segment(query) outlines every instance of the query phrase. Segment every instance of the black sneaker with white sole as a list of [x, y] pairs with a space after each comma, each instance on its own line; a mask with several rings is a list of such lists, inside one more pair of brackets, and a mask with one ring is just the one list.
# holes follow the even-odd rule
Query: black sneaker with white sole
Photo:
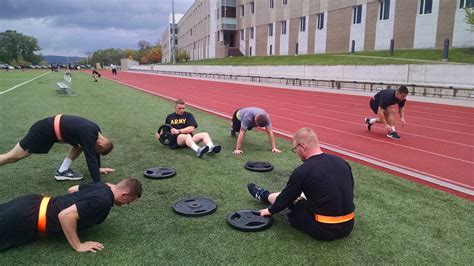
[[372, 124], [370, 122], [370, 118], [365, 118], [365, 122], [368, 130], [371, 131], [371, 128]]
[[209, 149], [208, 154], [210, 154], [210, 155], [219, 153], [221, 150], [221, 146], [219, 145], [215, 145], [213, 146]]
[[390, 131], [389, 133], [388, 131], [387, 137], [397, 140], [400, 140], [401, 138], [396, 131]]
[[268, 197], [270, 194], [271, 193], [267, 190], [263, 188], [258, 187], [257, 185], [253, 183], [248, 183], [247, 186], [248, 190], [252, 197], [253, 197], [259, 201], [269, 204]]
[[200, 147], [197, 151], [196, 153], [198, 158], [202, 158], [203, 155], [208, 152], [209, 148], [208, 146], [202, 146], [204, 147]]
[[76, 172], [75, 173], [72, 169], [68, 169], [68, 170], [61, 172], [60, 173], [57, 169], [55, 176], [55, 179], [59, 181], [74, 180], [79, 180], [83, 178], [84, 176], [83, 174]]

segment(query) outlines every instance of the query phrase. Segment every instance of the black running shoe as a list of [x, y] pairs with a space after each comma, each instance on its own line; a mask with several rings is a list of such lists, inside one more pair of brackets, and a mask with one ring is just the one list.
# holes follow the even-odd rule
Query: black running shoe
[[252, 197], [253, 197], [259, 201], [263, 202], [264, 203], [268, 203], [269, 205], [268, 198], [268, 197], [270, 193], [269, 191], [263, 188], [261, 188], [257, 186], [253, 183], [248, 183], [247, 186], [248, 190]]
[[198, 158], [202, 158], [203, 155], [208, 152], [209, 148], [208, 146], [202, 146], [204, 147], [200, 147], [197, 151], [196, 153]]
[[209, 149], [208, 154], [216, 154], [220, 152], [221, 150], [221, 146], [219, 145], [215, 145], [213, 146]]
[[390, 131], [389, 133], [388, 131], [387, 137], [397, 140], [400, 140], [401, 138], [397, 133], [396, 131]]
[[55, 179], [59, 181], [72, 180], [79, 180], [83, 178], [84, 177], [83, 174], [76, 172], [75, 173], [72, 169], [68, 169], [68, 170], [61, 172], [60, 173], [57, 169], [55, 176]]
[[371, 128], [372, 124], [370, 122], [370, 118], [365, 118], [365, 122], [368, 130], [371, 131]]

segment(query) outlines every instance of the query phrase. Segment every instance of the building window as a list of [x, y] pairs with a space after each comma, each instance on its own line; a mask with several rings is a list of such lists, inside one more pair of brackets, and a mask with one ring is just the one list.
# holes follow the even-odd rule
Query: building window
[[282, 0], [282, 5], [285, 6], [288, 4], [288, 0]]
[[283, 21], [281, 21], [281, 34], [284, 35], [286, 34], [287, 30], [286, 25], [287, 27], [287, 21], [285, 20]]
[[353, 24], [361, 24], [362, 10], [362, 5], [358, 5], [353, 8]]
[[299, 21], [300, 25], [299, 30], [301, 32], [305, 32], [306, 30], [306, 17], [300, 17]]
[[193, 34], [192, 27], [190, 30], [190, 34], [192, 37]]
[[297, 41], [295, 49], [295, 54], [298, 55], [299, 51], [299, 44]]
[[272, 45], [270, 45], [269, 48], [269, 55], [272, 55], [273, 53], [272, 49]]
[[218, 20], [219, 18], [219, 8], [217, 8], [216, 12], [216, 16]]
[[244, 5], [241, 5], [240, 7], [240, 11], [241, 17], [244, 17], [245, 13], [244, 10], [245, 12]]
[[420, 16], [422, 14], [431, 14], [432, 12], [432, 0], [420, 0], [420, 5], [419, 12]]
[[321, 13], [317, 14], [317, 29], [321, 30], [324, 29], [324, 13]]
[[274, 0], [269, 0], [269, 8], [272, 9], [274, 8]]
[[474, 8], [474, 0], [460, 0], [460, 4], [459, 8], [461, 9], [468, 8]]
[[249, 5], [250, 3], [250, 13], [253, 14], [255, 13], [255, 6], [254, 2], [250, 2]]
[[380, 7], [379, 20], [387, 20], [389, 19], [390, 11], [390, 0], [379, 0], [380, 2]]
[[244, 30], [240, 30], [240, 39], [243, 40], [244, 40]]
[[252, 56], [252, 47], [249, 47], [249, 55]]
[[269, 23], [271, 24], [268, 24], [268, 36], [271, 37], [273, 36], [273, 23]]
[[252, 28], [254, 27], [250, 28], [250, 39], [254, 39], [254, 28]]

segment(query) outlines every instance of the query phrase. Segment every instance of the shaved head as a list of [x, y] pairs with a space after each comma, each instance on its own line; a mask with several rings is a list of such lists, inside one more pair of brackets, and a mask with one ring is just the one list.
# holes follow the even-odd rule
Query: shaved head
[[316, 134], [312, 129], [308, 128], [300, 128], [294, 135], [294, 143], [297, 144], [303, 144], [308, 148], [313, 148], [318, 146], [319, 145], [318, 138]]

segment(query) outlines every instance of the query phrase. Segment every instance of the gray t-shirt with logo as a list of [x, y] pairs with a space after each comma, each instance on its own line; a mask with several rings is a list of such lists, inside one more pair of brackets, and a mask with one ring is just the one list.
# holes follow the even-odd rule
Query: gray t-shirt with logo
[[271, 128], [271, 123], [268, 114], [262, 109], [255, 107], [246, 107], [248, 108], [243, 108], [239, 110], [239, 116], [241, 123], [241, 127], [244, 131], [251, 130], [252, 128], [257, 126], [255, 122], [255, 116], [258, 115], [264, 115], [268, 117], [267, 123], [265, 126], [266, 130], [267, 129]]

